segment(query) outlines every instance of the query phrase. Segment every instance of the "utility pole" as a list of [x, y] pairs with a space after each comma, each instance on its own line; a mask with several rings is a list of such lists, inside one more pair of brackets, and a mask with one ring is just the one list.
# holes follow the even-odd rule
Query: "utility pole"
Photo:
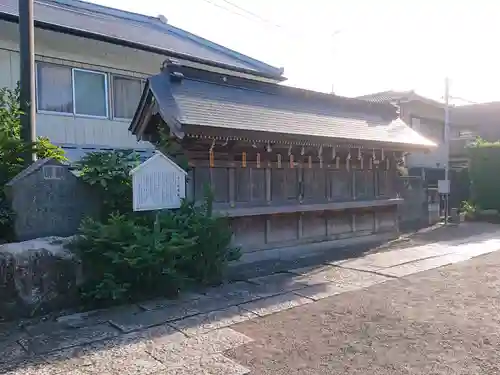
[[[21, 139], [26, 144], [31, 144], [36, 140], [35, 107], [35, 74], [34, 51], [34, 31], [33, 8], [33, 0], [19, 0], [19, 26], [20, 48], [20, 105], [22, 113], [21, 118]], [[26, 165], [32, 164], [36, 157], [29, 149], [24, 156], [24, 161]]]
[[[333, 67], [335, 64], [335, 36], [339, 34], [342, 31], [339, 29], [337, 30], [336, 30], [331, 34], [332, 42], [333, 40], [332, 47], [332, 74], [334, 74]], [[334, 79], [332, 78], [330, 95], [331, 94], [334, 95]]]
[[444, 131], [444, 139], [446, 156], [445, 171], [445, 179], [448, 190], [445, 195], [445, 224], [447, 224], [449, 220], [449, 197], [450, 191], [449, 172], [450, 154], [449, 131], [449, 79], [447, 76], [445, 79], [445, 93], [444, 97], [445, 101], [445, 108]]

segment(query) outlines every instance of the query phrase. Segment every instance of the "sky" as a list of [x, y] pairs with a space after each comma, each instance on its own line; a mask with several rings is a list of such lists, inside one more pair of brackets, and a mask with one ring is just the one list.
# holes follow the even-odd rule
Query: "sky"
[[500, 35], [500, 2], [491, 0], [217, 0], [91, 0], [96, 3], [152, 16], [164, 15], [170, 24], [275, 66], [284, 68], [289, 85], [326, 92], [334, 91], [337, 95], [354, 96], [389, 90], [414, 90], [419, 94], [438, 100], [443, 100], [445, 77], [449, 76], [451, 102], [457, 105], [479, 102], [500, 101], [500, 49], [496, 37]]

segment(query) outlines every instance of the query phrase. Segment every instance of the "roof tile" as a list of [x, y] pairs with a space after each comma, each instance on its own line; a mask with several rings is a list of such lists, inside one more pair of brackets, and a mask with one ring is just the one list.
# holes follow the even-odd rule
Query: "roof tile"
[[[35, 20], [50, 24], [69, 28], [75, 30], [82, 31], [148, 46], [197, 58], [253, 71], [280, 75], [279, 69], [211, 42], [162, 22], [157, 18], [131, 13], [76, 0], [35, 0], [34, 9], [34, 16]], [[0, 5], [0, 13], [16, 16], [18, 15], [18, 0], [1, 0]]]
[[182, 124], [283, 134], [335, 138], [336, 139], [373, 141], [403, 144], [424, 147], [433, 147], [435, 144], [417, 133], [399, 119], [388, 119], [376, 113], [348, 113], [325, 94], [325, 100], [273, 93], [209, 82], [185, 79], [180, 83], [170, 83], [171, 98], [164, 98], [165, 90], [157, 89], [159, 85], [167, 86], [166, 74], [160, 74], [150, 79], [151, 91], [155, 93], [163, 92], [162, 97], [155, 97], [161, 108], [163, 102], [171, 103], [173, 98], [178, 108], [177, 116]]

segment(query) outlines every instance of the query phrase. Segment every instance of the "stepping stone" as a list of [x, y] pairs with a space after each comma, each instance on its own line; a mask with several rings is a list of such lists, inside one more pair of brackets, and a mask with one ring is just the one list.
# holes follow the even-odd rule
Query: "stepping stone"
[[94, 342], [114, 337], [118, 335], [118, 331], [108, 324], [102, 324], [100, 325], [85, 327], [78, 329], [71, 329], [49, 333], [49, 332], [33, 337], [27, 337], [19, 340], [20, 344], [29, 352], [39, 354], [47, 353], [53, 351]]
[[31, 357], [27, 352], [18, 342], [18, 340], [28, 337], [28, 335], [20, 330], [16, 329], [3, 331], [0, 337], [0, 373], [4, 373], [7, 369], [22, 362], [29, 359]]
[[203, 356], [197, 360], [178, 363], [175, 367], [169, 367], [168, 370], [162, 373], [164, 375], [191, 375], [195, 374], [200, 375], [240, 375], [249, 374], [250, 370], [246, 368], [226, 357], [220, 354], [215, 354], [213, 355]]
[[308, 298], [303, 297], [293, 293], [287, 293], [278, 295], [239, 305], [240, 308], [247, 310], [261, 317], [296, 307], [313, 302], [313, 300]]
[[309, 298], [315, 301], [336, 295], [346, 291], [344, 289], [333, 283], [327, 283], [323, 284], [315, 285], [299, 290], [293, 292], [293, 293], [303, 297]]
[[229, 328], [222, 328], [199, 336], [191, 337], [175, 342], [161, 338], [153, 340], [153, 344], [146, 349], [148, 353], [168, 367], [173, 366], [182, 362], [187, 362], [195, 360], [207, 355], [225, 352], [227, 350], [243, 345], [254, 340], [236, 331]]
[[402, 277], [436, 268], [455, 263], [464, 259], [463, 255], [457, 254], [451, 254], [445, 256], [426, 259], [414, 262], [404, 264], [397, 266], [384, 269], [379, 271], [382, 274], [394, 277]]
[[248, 282], [241, 281], [239, 282], [231, 283], [211, 288], [206, 291], [206, 296], [213, 299], [226, 301], [226, 307], [236, 305], [254, 300], [265, 297], [269, 295], [264, 289], [259, 286]]
[[49, 365], [45, 363], [35, 364], [28, 363], [30, 364], [20, 365], [19, 367], [11, 369], [10, 371], [4, 372], [0, 372], [5, 375], [88, 375], [88, 374], [79, 369], [74, 369], [67, 371], [61, 370], [59, 366], [55, 365]]
[[112, 339], [95, 343], [82, 347], [74, 347], [50, 354], [46, 359], [50, 364], [56, 366], [65, 373], [77, 369], [81, 369], [86, 375], [115, 374], [126, 375], [163, 373], [166, 369], [164, 365], [149, 355], [145, 350], [152, 345], [154, 340], [160, 339], [164, 342], [178, 342], [186, 339], [186, 336], [171, 327], [165, 325], [160, 327], [156, 327], [146, 330], [123, 335]]
[[118, 316], [122, 315], [139, 313], [142, 310], [136, 305], [125, 305], [103, 310], [97, 310], [73, 314], [59, 317], [56, 321], [62, 325], [68, 327], [76, 328], [105, 323]]
[[168, 298], [157, 299], [140, 303], [138, 304], [141, 309], [148, 310], [153, 310], [160, 309], [168, 307], [185, 303], [189, 301], [196, 300], [203, 297], [203, 294], [193, 293], [187, 293], [185, 294], [181, 294], [178, 299], [166, 299]]
[[147, 328], [199, 314], [221, 309], [227, 307], [229, 301], [224, 299], [218, 299], [206, 296], [204, 296], [197, 299], [176, 304], [160, 309], [127, 314], [118, 315], [114, 318], [110, 320], [111, 324], [120, 330], [125, 333]]
[[285, 293], [307, 287], [313, 284], [312, 281], [305, 276], [299, 276], [289, 273], [278, 273], [267, 276], [259, 277], [251, 279], [249, 281], [256, 284], [260, 285], [262, 289], [268, 293], [268, 296]]
[[243, 310], [236, 306], [233, 306], [228, 308], [190, 317], [170, 323], [170, 325], [189, 336], [194, 336], [206, 333], [213, 330], [225, 327], [257, 317], [257, 315], [247, 311]]

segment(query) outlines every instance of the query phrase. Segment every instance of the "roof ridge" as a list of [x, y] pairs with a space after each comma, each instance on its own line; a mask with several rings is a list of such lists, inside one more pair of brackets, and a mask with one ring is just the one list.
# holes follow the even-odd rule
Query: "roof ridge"
[[283, 74], [283, 69], [275, 67], [269, 64], [238, 52], [232, 49], [211, 41], [200, 36], [172, 25], [162, 22], [158, 17], [150, 16], [143, 14], [129, 11], [81, 0], [35, 0], [37, 3], [49, 5], [57, 5], [69, 8], [74, 11], [80, 11], [85, 10], [95, 14], [96, 13], [110, 17], [115, 17], [156, 28], [176, 35], [180, 37], [184, 37], [206, 48], [220, 52], [232, 57], [242, 62], [246, 62], [255, 66], [259, 66], [268, 70], [272, 70], [276, 73]]
[[[35, 2], [49, 4], [66, 6], [70, 8], [75, 8], [78, 10], [84, 9], [93, 12], [97, 13], [101, 13], [109, 16], [113, 16], [124, 19], [139, 22], [143, 22], [138, 19], [140, 18], [146, 20], [153, 20], [158, 18], [150, 16], [143, 14], [126, 10], [115, 8], [108, 6], [104, 5], [81, 0], [34, 0]], [[129, 15], [134, 17], [127, 17], [124, 15]], [[79, 4], [80, 6], [79, 8], [75, 3]]]
[[[349, 107], [345, 109], [346, 113], [354, 114], [358, 111], [363, 111], [364, 114], [369, 116], [384, 117], [395, 107], [382, 103], [375, 103], [356, 98], [334, 95], [326, 93], [298, 87], [268, 83], [258, 82], [261, 88], [245, 86], [244, 84], [232, 83], [226, 82], [219, 80], [197, 77], [186, 76], [182, 79], [220, 87], [236, 89], [251, 92], [268, 95], [274, 97], [284, 96], [295, 99], [299, 98], [313, 102], [314, 100], [319, 101], [323, 104], [329, 102], [332, 106]], [[241, 78], [244, 81], [254, 82], [252, 79]], [[362, 109], [356, 107], [364, 107]]]

